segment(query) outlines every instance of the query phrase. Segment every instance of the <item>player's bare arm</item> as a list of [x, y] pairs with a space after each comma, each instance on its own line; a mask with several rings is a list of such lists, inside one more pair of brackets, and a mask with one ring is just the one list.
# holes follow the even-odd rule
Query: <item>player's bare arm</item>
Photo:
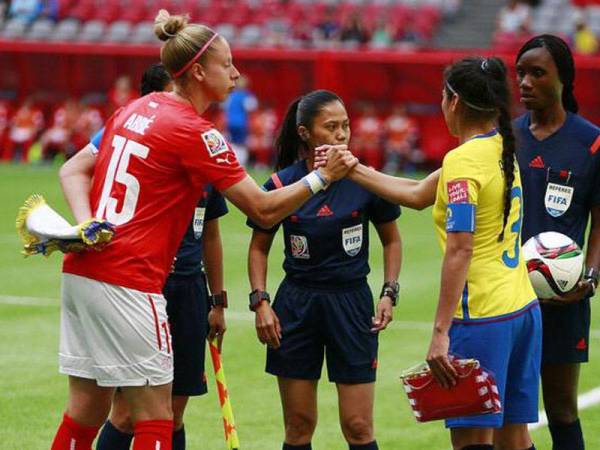
[[[252, 236], [249, 247], [248, 262], [248, 273], [252, 291], [257, 290], [262, 291], [266, 291], [268, 263], [268, 256], [275, 234], [254, 230]], [[280, 347], [281, 330], [279, 319], [268, 302], [264, 301], [255, 308], [255, 324], [257, 336], [260, 342], [274, 348]]]
[[469, 232], [454, 232], [448, 234], [445, 254], [442, 266], [440, 293], [434, 323], [433, 335], [426, 359], [436, 380], [445, 388], [449, 388], [455, 384], [457, 375], [455, 370], [449, 361], [448, 353], [449, 347], [449, 331], [457, 305], [465, 284], [473, 252], [473, 234]]
[[[221, 293], [224, 289], [223, 264], [223, 251], [219, 223], [219, 219], [214, 219], [205, 222], [202, 238], [203, 256], [204, 266], [208, 284], [211, 293]], [[226, 330], [226, 324], [223, 305], [218, 305], [212, 307], [208, 315], [209, 328], [208, 341], [217, 337], [220, 351], [224, 334]]]
[[89, 196], [96, 157], [91, 148], [91, 144], [89, 144], [63, 164], [59, 172], [60, 183], [65, 197], [77, 222], [80, 223], [92, 217]]
[[[384, 282], [397, 282], [401, 267], [402, 257], [402, 244], [396, 221], [392, 221], [376, 225], [375, 227], [383, 247], [384, 269]], [[378, 332], [385, 329], [389, 323], [393, 320], [393, 309], [394, 301], [388, 296], [382, 296], [378, 301], [371, 331]]]
[[319, 180], [315, 178], [315, 172], [308, 175], [301, 180], [288, 186], [268, 192], [263, 191], [252, 178], [247, 177], [221, 193], [253, 221], [263, 228], [269, 228], [283, 219], [297, 209], [316, 192], [313, 182], [324, 183], [319, 189], [323, 189], [325, 185], [343, 178], [358, 162], [354, 156], [348, 151], [336, 148], [332, 150], [328, 157], [327, 165], [319, 169]]

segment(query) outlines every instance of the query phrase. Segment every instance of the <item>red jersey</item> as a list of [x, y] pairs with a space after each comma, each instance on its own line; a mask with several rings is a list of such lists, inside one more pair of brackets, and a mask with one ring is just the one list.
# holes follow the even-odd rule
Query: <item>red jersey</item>
[[135, 101], [115, 113], [107, 123], [98, 153], [90, 196], [90, 203], [95, 217], [105, 219], [116, 225], [116, 234], [110, 244], [100, 252], [93, 251], [65, 255], [63, 271], [116, 285], [151, 293], [160, 293], [183, 235], [192, 218], [194, 208], [202, 194], [204, 185], [210, 183], [217, 189], [222, 191], [246, 178], [246, 172], [240, 165], [229, 145], [211, 123], [199, 117], [191, 105], [182, 103], [165, 93], [152, 93]]

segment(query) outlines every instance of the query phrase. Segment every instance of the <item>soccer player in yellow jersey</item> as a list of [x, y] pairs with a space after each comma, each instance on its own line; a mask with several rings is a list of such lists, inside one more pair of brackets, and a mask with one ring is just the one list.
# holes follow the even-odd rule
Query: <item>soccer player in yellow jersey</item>
[[439, 301], [427, 360], [436, 379], [446, 388], [456, 383], [456, 373], [449, 361], [449, 354], [476, 359], [495, 375], [503, 406], [502, 413], [456, 418], [445, 421], [450, 430], [453, 447], [457, 450], [517, 450], [534, 449], [526, 424], [539, 420], [537, 414], [541, 347], [541, 318], [537, 299], [529, 281], [525, 264], [521, 256], [522, 187], [515, 157], [515, 141], [510, 120], [510, 95], [504, 63], [496, 58], [466, 58], [446, 69], [442, 108], [449, 131], [459, 139], [460, 145], [444, 157], [433, 213], [436, 228], [444, 253]]

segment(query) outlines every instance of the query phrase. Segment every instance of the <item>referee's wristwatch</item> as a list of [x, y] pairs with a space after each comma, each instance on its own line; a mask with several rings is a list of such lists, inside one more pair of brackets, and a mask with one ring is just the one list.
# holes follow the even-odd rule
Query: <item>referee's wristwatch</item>
[[210, 295], [209, 298], [209, 303], [211, 307], [215, 307], [219, 306], [227, 309], [228, 305], [227, 293], [224, 289], [219, 293]]
[[392, 301], [392, 305], [396, 307], [399, 293], [400, 285], [396, 280], [391, 282], [385, 282], [383, 286], [380, 294], [380, 298], [385, 296], [389, 297]]
[[584, 280], [590, 282], [592, 286], [592, 296], [594, 295], [598, 286], [598, 284], [600, 276], [599, 271], [591, 267], [586, 270], [586, 271], [583, 277]]
[[254, 312], [258, 306], [264, 301], [270, 304], [270, 296], [266, 291], [262, 291], [258, 289], [254, 289], [249, 295], [249, 309]]

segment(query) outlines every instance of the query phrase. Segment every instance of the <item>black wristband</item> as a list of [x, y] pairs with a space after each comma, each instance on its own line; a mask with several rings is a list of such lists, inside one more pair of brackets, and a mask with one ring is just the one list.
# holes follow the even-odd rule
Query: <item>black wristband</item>
[[599, 271], [591, 267], [587, 269], [586, 270], [584, 274], [583, 279], [592, 283], [593, 290], [591, 295], [595, 294], [596, 289], [597, 289], [600, 276], [600, 275]]
[[209, 303], [211, 307], [222, 306], [223, 308], [227, 308], [228, 306], [228, 302], [227, 293], [224, 289], [221, 292], [217, 294], [213, 294], [209, 296]]
[[270, 304], [270, 298], [269, 294], [265, 291], [260, 290], [256, 289], [249, 294], [249, 309], [254, 312], [258, 306], [264, 301]]
[[384, 282], [380, 295], [380, 299], [385, 296], [389, 297], [392, 301], [392, 305], [396, 307], [399, 291], [399, 287], [400, 289], [399, 283], [394, 281], [394, 282]]

